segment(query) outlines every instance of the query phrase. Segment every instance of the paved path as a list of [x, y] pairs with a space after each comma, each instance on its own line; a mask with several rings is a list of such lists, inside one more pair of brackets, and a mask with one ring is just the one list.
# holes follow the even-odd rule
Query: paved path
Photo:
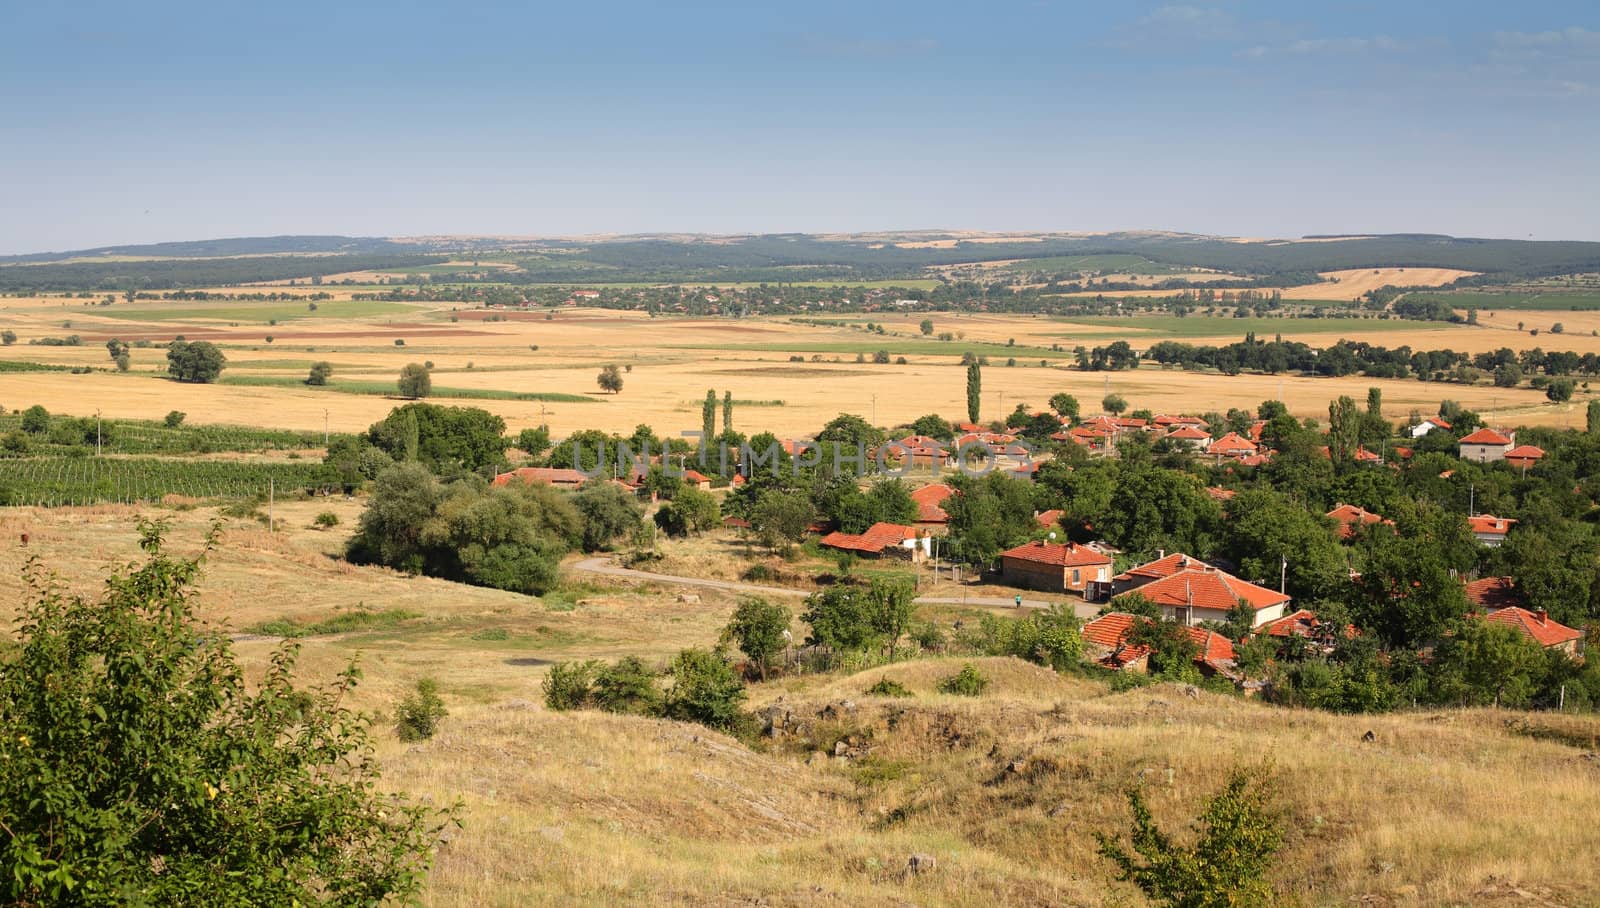
[[[808, 594], [804, 591], [732, 581], [656, 573], [620, 567], [600, 556], [577, 561], [573, 566], [577, 570], [630, 580], [698, 587], [761, 595], [802, 597]], [[1014, 607], [1015, 599], [1007, 597], [941, 597], [923, 596], [914, 601], [919, 604], [965, 605], [995, 607]], [[1079, 618], [1091, 618], [1098, 614], [1098, 606], [1078, 600], [1061, 600], [1071, 605]], [[1055, 603], [1051, 601], [1023, 598], [1023, 608], [1044, 609]]]

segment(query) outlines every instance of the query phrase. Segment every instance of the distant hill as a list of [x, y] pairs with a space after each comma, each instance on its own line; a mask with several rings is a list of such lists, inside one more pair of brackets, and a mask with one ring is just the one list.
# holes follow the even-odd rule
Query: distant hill
[[627, 282], [707, 282], [877, 281], [934, 277], [933, 269], [1006, 262], [1011, 270], [1027, 270], [1029, 261], [1040, 260], [1040, 270], [1058, 267], [1062, 257], [1137, 256], [1153, 274], [1200, 269], [1250, 277], [1260, 286], [1287, 286], [1317, 280], [1317, 272], [1369, 268], [1432, 268], [1479, 272], [1481, 283], [1600, 271], [1600, 243], [1463, 238], [1426, 234], [1323, 236], [1276, 240], [1252, 240], [1157, 231], [989, 234], [957, 231], [907, 231], [864, 234], [758, 234], [729, 236], [666, 234], [593, 237], [451, 237], [386, 238], [326, 236], [277, 236], [102, 247], [96, 249], [0, 257], [0, 290], [115, 290], [195, 287], [314, 277], [357, 271], [424, 271], [451, 258], [501, 263], [491, 274], [453, 273], [450, 282], [488, 280], [524, 284], [596, 281]]

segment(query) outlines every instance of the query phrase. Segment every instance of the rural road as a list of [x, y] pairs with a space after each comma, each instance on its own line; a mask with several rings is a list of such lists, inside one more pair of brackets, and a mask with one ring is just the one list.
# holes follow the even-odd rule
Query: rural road
[[[758, 595], [802, 597], [807, 593], [798, 590], [714, 579], [655, 573], [620, 567], [601, 557], [593, 557], [576, 562], [573, 566], [576, 570], [624, 579], [706, 588]], [[939, 597], [923, 596], [914, 601], [919, 604], [971, 605], [979, 606], [1008, 607], [1015, 606], [1011, 597]], [[1098, 614], [1098, 606], [1079, 601], [1071, 603], [1078, 618], [1092, 618]], [[1023, 608], [1040, 609], [1049, 607], [1054, 602], [1024, 598], [1022, 602]]]

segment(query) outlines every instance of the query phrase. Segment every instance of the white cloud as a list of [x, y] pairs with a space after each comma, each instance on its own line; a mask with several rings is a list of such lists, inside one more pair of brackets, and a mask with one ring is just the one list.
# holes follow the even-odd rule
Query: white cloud
[[1378, 35], [1370, 37], [1341, 37], [1300, 39], [1277, 45], [1258, 44], [1238, 51], [1235, 56], [1248, 59], [1260, 59], [1277, 56], [1349, 56], [1369, 54], [1409, 53], [1426, 46], [1442, 44], [1443, 39], [1430, 39], [1423, 41], [1405, 41], [1386, 35]]

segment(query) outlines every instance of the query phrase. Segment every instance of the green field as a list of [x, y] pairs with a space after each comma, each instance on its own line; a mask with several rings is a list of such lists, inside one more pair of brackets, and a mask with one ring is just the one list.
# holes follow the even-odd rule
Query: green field
[[1052, 256], [1020, 261], [1002, 266], [994, 270], [1012, 273], [1042, 271], [1052, 273], [1077, 272], [1098, 272], [1145, 275], [1182, 275], [1195, 273], [1193, 268], [1152, 261], [1141, 256], [1130, 254], [1098, 254], [1075, 256]]
[[36, 457], [0, 460], [0, 504], [50, 507], [114, 502], [129, 503], [157, 500], [169, 494], [198, 498], [227, 498], [266, 495], [270, 482], [280, 495], [300, 490], [336, 485], [327, 468], [319, 462], [283, 463], [251, 463], [153, 458], [69, 457]]
[[[1066, 325], [1121, 328], [1141, 340], [1177, 339], [1195, 337], [1241, 336], [1251, 332], [1264, 339], [1280, 333], [1290, 336], [1312, 334], [1348, 334], [1363, 332], [1446, 330], [1453, 327], [1447, 323], [1397, 319], [1307, 318], [1225, 318], [1198, 316], [1135, 316], [1122, 318], [1102, 317], [1077, 317], [1052, 319]], [[1073, 338], [1081, 336], [1064, 332], [1060, 337]]]
[[1472, 291], [1407, 293], [1406, 299], [1429, 301], [1438, 300], [1460, 309], [1468, 308], [1541, 311], [1576, 311], [1600, 309], [1600, 292], [1532, 291]]
[[886, 336], [881, 338], [858, 341], [797, 341], [785, 343], [721, 344], [696, 344], [670, 345], [670, 349], [781, 352], [799, 354], [863, 354], [869, 357], [878, 350], [886, 350], [891, 356], [930, 355], [957, 357], [968, 352], [993, 359], [1015, 357], [1020, 360], [1057, 359], [1073, 356], [1070, 352], [1022, 345], [1010, 346], [996, 343], [908, 339]]
[[119, 305], [99, 310], [95, 314], [128, 321], [149, 322], [198, 320], [262, 324], [308, 318], [362, 318], [395, 314], [418, 314], [417, 306], [397, 302], [362, 300], [323, 300], [314, 302], [318, 309], [311, 311], [307, 302], [282, 301], [234, 302], [221, 305], [206, 303], [187, 304], [175, 303]]
[[[398, 396], [397, 383], [393, 380], [372, 380], [330, 379], [327, 385], [315, 386], [306, 384], [302, 376], [281, 376], [224, 374], [217, 383], [226, 385], [292, 388], [324, 392], [376, 396]], [[603, 397], [555, 392], [518, 392], [494, 389], [450, 388], [435, 386], [428, 397], [462, 399], [559, 402], [572, 403], [604, 402]]]

